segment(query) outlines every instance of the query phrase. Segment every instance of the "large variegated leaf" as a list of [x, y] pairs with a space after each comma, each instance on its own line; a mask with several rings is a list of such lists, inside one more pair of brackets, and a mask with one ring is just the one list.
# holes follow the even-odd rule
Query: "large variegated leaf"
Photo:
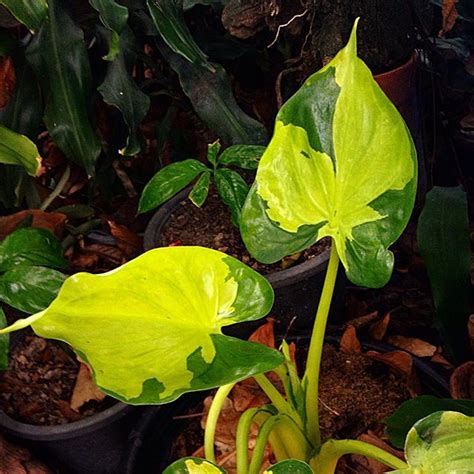
[[302, 461], [296, 460], [286, 460], [278, 463], [266, 469], [262, 474], [314, 474], [312, 468], [306, 463]]
[[206, 460], [199, 458], [192, 457], [188, 457], [179, 460], [175, 462], [166, 468], [163, 472], [163, 474], [225, 474], [226, 471], [212, 463]]
[[376, 83], [366, 65], [356, 55], [356, 26], [348, 44], [329, 64], [309, 78], [300, 90], [283, 106], [278, 115], [274, 135], [260, 162], [254, 187], [250, 193], [242, 214], [241, 227], [243, 238], [249, 250], [257, 259], [266, 263], [274, 262], [287, 255], [303, 249], [325, 236], [332, 236], [349, 278], [355, 283], [372, 287], [382, 286], [388, 279], [393, 268], [393, 254], [387, 249], [398, 237], [406, 225], [414, 203], [417, 169], [415, 148], [404, 121]]
[[455, 412], [436, 412], [416, 423], [407, 436], [405, 447], [405, 455], [410, 468], [390, 472], [399, 474], [432, 474], [468, 474], [474, 472], [474, 418]]
[[243, 379], [255, 374], [271, 370], [283, 361], [280, 353], [260, 345], [224, 336], [220, 328], [236, 323], [258, 319], [268, 314], [273, 302], [273, 291], [266, 279], [240, 262], [220, 252], [198, 247], [175, 247], [155, 249], [111, 272], [100, 275], [81, 273], [67, 279], [57, 298], [45, 311], [19, 323], [13, 329], [17, 329], [29, 323], [37, 334], [43, 337], [66, 341], [91, 365], [97, 384], [106, 392], [131, 404], [165, 403], [175, 399], [184, 392], [202, 390]]

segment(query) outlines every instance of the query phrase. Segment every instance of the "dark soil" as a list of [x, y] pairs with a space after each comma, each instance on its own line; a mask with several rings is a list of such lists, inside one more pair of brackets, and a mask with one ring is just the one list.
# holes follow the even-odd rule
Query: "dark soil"
[[73, 356], [64, 351], [57, 343], [34, 336], [26, 336], [15, 346], [10, 355], [9, 369], [0, 373], [0, 409], [17, 421], [35, 425], [45, 425], [49, 426], [66, 424], [92, 415], [110, 406], [110, 399], [100, 403], [94, 402], [88, 402], [77, 412], [71, 409], [69, 402], [74, 388], [79, 367], [78, 363]]
[[[348, 438], [355, 439], [369, 429], [375, 429], [383, 420], [394, 412], [402, 402], [410, 398], [405, 382], [398, 376], [390, 372], [385, 365], [370, 359], [363, 354], [344, 354], [331, 345], [325, 345], [323, 354], [320, 384], [320, 424], [323, 438]], [[200, 424], [203, 408], [202, 403], [186, 410], [185, 415], [189, 416], [185, 425], [180, 426], [180, 434], [174, 442], [171, 455], [173, 460], [190, 455], [203, 445], [203, 431]], [[178, 418], [184, 414], [179, 412]]]
[[263, 274], [273, 273], [317, 256], [329, 247], [329, 241], [325, 238], [300, 254], [286, 258], [279, 262], [269, 265], [260, 263], [251, 257], [241, 239], [239, 229], [232, 224], [229, 210], [222, 202], [215, 191], [211, 190], [208, 198], [202, 208], [198, 208], [188, 199], [182, 201], [176, 211], [172, 213], [169, 220], [164, 227], [161, 244], [165, 246], [174, 245], [197, 245], [218, 250], [234, 257]]

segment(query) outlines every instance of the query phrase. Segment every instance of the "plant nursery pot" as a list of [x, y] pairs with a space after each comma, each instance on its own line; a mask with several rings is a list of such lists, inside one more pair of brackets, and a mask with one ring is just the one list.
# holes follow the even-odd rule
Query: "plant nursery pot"
[[[319, 255], [287, 269], [265, 275], [275, 291], [275, 302], [270, 315], [276, 320], [276, 333], [285, 334], [289, 327], [292, 326], [292, 333], [304, 332], [312, 327], [329, 260], [329, 250], [326, 250]], [[144, 249], [148, 250], [163, 246], [162, 233], [172, 214], [178, 210], [182, 201], [186, 200], [192, 188], [186, 188], [160, 207], [149, 222], [144, 235]], [[338, 276], [329, 320], [334, 323], [340, 319], [344, 304], [343, 294], [345, 285], [345, 272], [341, 269]], [[251, 324], [233, 327], [227, 331], [231, 335], [247, 337], [262, 321]]]
[[[10, 438], [29, 448], [40, 459], [51, 467], [68, 474], [114, 474], [118, 472], [131, 427], [135, 424], [138, 408], [118, 402], [110, 407], [91, 416], [66, 424], [50, 426], [42, 426], [25, 423], [15, 420], [0, 409], [0, 430]], [[14, 333], [11, 338], [10, 347], [15, 347], [24, 336], [19, 333]]]
[[[129, 444], [124, 459], [122, 474], [141, 474], [147, 472], [161, 472], [172, 462], [170, 450], [173, 442], [183, 429], [182, 424], [172, 418], [186, 411], [186, 409], [201, 402], [210, 393], [206, 391], [187, 394], [172, 404], [161, 410], [157, 407], [149, 407], [143, 412], [129, 436]], [[449, 389], [448, 378], [441, 373], [436, 365], [413, 356], [414, 363], [420, 376], [425, 393], [429, 393], [441, 397], [449, 397]], [[375, 350], [381, 352], [387, 352], [399, 349], [388, 344], [370, 341], [361, 343], [365, 350]], [[335, 345], [339, 344], [340, 337], [329, 336], [324, 339], [327, 343]], [[304, 336], [293, 339], [309, 341], [309, 337]]]

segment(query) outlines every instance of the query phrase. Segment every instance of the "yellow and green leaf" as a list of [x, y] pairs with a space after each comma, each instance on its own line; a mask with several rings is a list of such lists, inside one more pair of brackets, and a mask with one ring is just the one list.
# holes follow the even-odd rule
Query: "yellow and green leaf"
[[248, 197], [242, 213], [241, 232], [249, 251], [259, 260], [266, 263], [274, 262], [285, 256], [304, 249], [323, 237], [332, 237], [349, 278], [356, 284], [372, 287], [382, 286], [389, 279], [393, 266], [393, 254], [387, 249], [398, 237], [406, 225], [414, 204], [417, 172], [416, 153], [409, 131], [395, 107], [379, 88], [367, 66], [356, 56], [356, 24], [348, 44], [331, 62], [308, 79], [302, 87], [282, 108], [277, 117], [274, 135], [260, 162], [255, 183]]
[[188, 457], [179, 460], [173, 463], [173, 464], [166, 468], [163, 474], [225, 474], [226, 471], [212, 463], [206, 460], [199, 458], [192, 457]]
[[173, 247], [152, 250], [113, 271], [99, 275], [80, 273], [68, 278], [62, 287], [57, 298], [46, 310], [16, 324], [12, 331], [30, 324], [39, 336], [66, 341], [92, 368], [96, 382], [101, 389], [117, 398], [132, 404], [166, 403], [175, 399], [185, 392], [203, 390], [244, 379], [252, 375], [271, 370], [282, 362], [281, 353], [258, 344], [239, 340], [222, 334], [221, 329], [232, 324], [259, 319], [268, 313], [273, 303], [273, 291], [266, 279], [237, 260], [218, 251], [197, 247]]

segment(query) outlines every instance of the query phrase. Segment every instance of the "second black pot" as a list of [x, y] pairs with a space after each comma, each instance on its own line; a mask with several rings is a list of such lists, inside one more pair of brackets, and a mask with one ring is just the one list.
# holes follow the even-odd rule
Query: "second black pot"
[[[276, 333], [285, 334], [291, 324], [293, 334], [300, 332], [304, 333], [312, 327], [324, 280], [329, 259], [329, 249], [322, 253], [304, 262], [284, 270], [277, 271], [266, 276], [275, 291], [275, 303], [270, 314], [276, 321]], [[160, 207], [148, 224], [144, 237], [144, 249], [149, 250], [163, 246], [162, 233], [172, 214], [178, 210], [182, 202], [187, 199], [191, 188], [186, 188]], [[340, 320], [344, 304], [343, 295], [345, 284], [344, 271], [340, 269], [331, 308], [330, 321], [334, 323]], [[228, 331], [231, 335], [247, 336], [255, 327], [251, 324], [246, 324], [244, 328], [239, 329], [233, 328]], [[257, 326], [262, 323], [258, 321]]]

